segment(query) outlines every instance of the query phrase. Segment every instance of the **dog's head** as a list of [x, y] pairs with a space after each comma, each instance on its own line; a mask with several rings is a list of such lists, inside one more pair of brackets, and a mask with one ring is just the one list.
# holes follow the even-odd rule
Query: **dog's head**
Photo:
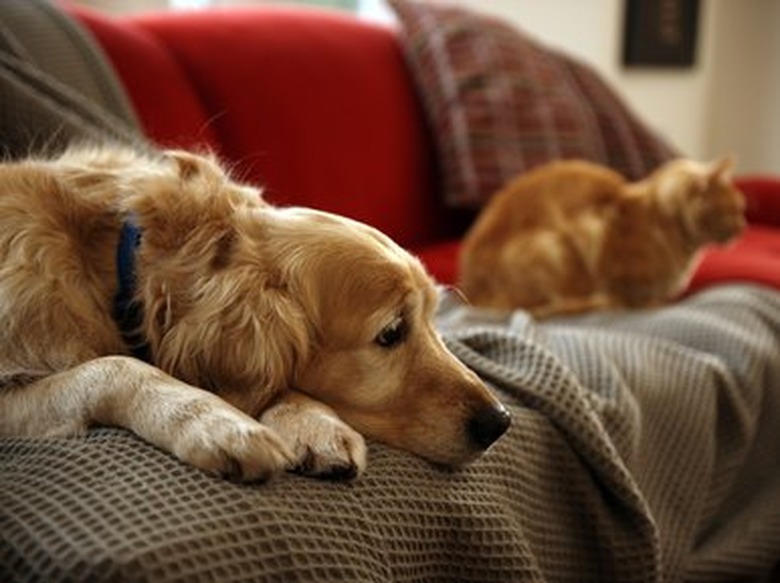
[[307, 209], [273, 209], [265, 212], [278, 250], [273, 264], [286, 266], [289, 291], [302, 308], [311, 340], [308, 357], [298, 364], [292, 383], [298, 388], [332, 407], [346, 422], [365, 435], [440, 463], [455, 466], [473, 459], [501, 436], [509, 424], [509, 415], [478, 377], [448, 352], [432, 323], [437, 301], [434, 285], [419, 261], [375, 229], [344, 218]]
[[[214, 164], [177, 154], [178, 175], [167, 187], [158, 178], [154, 195], [134, 202], [145, 229], [163, 229], [156, 242], [154, 233], [149, 233], [145, 265], [158, 266], [144, 274], [146, 320], [158, 364], [181, 378], [210, 388], [245, 410], [257, 415], [279, 392], [292, 386], [332, 407], [349, 425], [369, 437], [445, 465], [458, 466], [475, 458], [504, 433], [510, 423], [507, 411], [476, 376], [448, 351], [433, 326], [432, 318], [437, 300], [434, 285], [419, 261], [378, 231], [360, 223], [326, 213], [305, 209], [278, 209], [259, 202], [259, 197], [227, 179]], [[187, 190], [187, 201], [165, 203], [166, 196], [181, 198], [181, 189]]]

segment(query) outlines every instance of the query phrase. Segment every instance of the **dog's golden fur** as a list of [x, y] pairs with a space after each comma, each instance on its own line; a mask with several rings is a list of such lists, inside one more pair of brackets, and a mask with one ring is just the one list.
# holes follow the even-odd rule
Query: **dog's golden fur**
[[[94, 424], [123, 426], [198, 468], [243, 479], [261, 479], [291, 466], [311, 475], [353, 476], [365, 467], [365, 435], [446, 465], [460, 465], [473, 459], [507, 428], [508, 415], [479, 379], [448, 352], [431, 323], [436, 301], [434, 285], [418, 261], [376, 230], [350, 220], [314, 210], [274, 207], [264, 202], [257, 189], [233, 181], [213, 159], [176, 150], [149, 157], [119, 148], [76, 148], [54, 159], [29, 159], [0, 166], [0, 435], [55, 436], [78, 434]], [[142, 333], [150, 344], [154, 365], [132, 358], [111, 313], [117, 286], [116, 252], [121, 222], [130, 218], [138, 224], [143, 236], [137, 252], [137, 297], [143, 307]]]
[[709, 165], [679, 158], [662, 166], [645, 179], [631, 184], [613, 170], [585, 161], [558, 161], [518, 177], [493, 197], [463, 241], [459, 286], [473, 304], [500, 309], [526, 308], [538, 318], [597, 309], [639, 308], [656, 305], [675, 297], [686, 285], [698, 251], [704, 244], [725, 242], [738, 234], [744, 226], [744, 198], [731, 182], [732, 162], [726, 158]]

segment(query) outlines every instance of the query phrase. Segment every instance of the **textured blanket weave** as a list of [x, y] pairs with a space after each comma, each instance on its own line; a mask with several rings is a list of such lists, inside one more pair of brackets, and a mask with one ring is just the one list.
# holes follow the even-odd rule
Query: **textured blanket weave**
[[122, 430], [102, 429], [74, 439], [0, 440], [0, 581], [627, 581], [730, 580], [766, 573], [777, 559], [780, 546], [780, 351], [780, 296], [766, 289], [733, 286], [704, 293], [676, 307], [634, 315], [590, 317], [537, 326], [521, 314], [502, 317], [460, 309], [445, 309], [441, 322], [453, 351], [494, 385], [513, 411], [514, 425], [487, 455], [463, 472], [444, 472], [410, 455], [372, 444], [368, 472], [354, 484], [325, 483], [289, 475], [266, 485], [238, 485], [205, 476]]

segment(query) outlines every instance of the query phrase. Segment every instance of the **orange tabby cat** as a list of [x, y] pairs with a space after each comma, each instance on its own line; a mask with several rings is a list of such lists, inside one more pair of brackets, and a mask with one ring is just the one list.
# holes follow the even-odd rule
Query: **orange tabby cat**
[[732, 160], [724, 159], [708, 164], [681, 159], [668, 162], [642, 181], [631, 183], [607, 168], [583, 161], [558, 161], [522, 175], [493, 197], [464, 240], [459, 287], [475, 305], [505, 309], [523, 307], [539, 317], [597, 309], [646, 307], [661, 303], [677, 295], [686, 285], [698, 250], [707, 243], [724, 243], [740, 233], [745, 224], [743, 195], [731, 184]]

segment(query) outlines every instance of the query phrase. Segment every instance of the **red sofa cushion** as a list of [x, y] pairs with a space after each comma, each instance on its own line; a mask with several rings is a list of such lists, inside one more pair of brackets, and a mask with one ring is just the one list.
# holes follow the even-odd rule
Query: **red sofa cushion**
[[745, 193], [747, 202], [746, 215], [750, 223], [780, 227], [780, 177], [774, 176], [754, 176], [741, 177], [736, 181], [741, 190]]
[[720, 248], [712, 247], [705, 252], [686, 293], [691, 293], [715, 284], [727, 282], [754, 282], [780, 289], [780, 230], [758, 225], [753, 225], [733, 244]]
[[451, 212], [444, 210], [436, 195], [436, 177], [427, 130], [393, 29], [363, 22], [344, 14], [324, 10], [264, 6], [188, 12], [162, 12], [114, 19], [80, 8], [71, 9], [95, 34], [123, 79], [148, 135], [162, 145], [192, 147], [200, 143], [210, 146], [234, 166], [239, 177], [265, 186], [267, 199], [277, 204], [309, 206], [349, 216], [381, 229], [405, 246], [421, 246], [458, 233], [459, 223]]
[[219, 143], [212, 131], [208, 113], [192, 88], [186, 72], [164, 44], [144, 29], [123, 20], [114, 20], [100, 13], [78, 6], [68, 4], [64, 6], [91, 31], [107, 54], [130, 96], [146, 135], [161, 145], [190, 148], [207, 146], [219, 151]]
[[453, 239], [411, 250], [421, 259], [426, 266], [430, 274], [439, 282], [446, 285], [454, 285], [458, 277], [458, 261], [461, 244], [460, 239]]

